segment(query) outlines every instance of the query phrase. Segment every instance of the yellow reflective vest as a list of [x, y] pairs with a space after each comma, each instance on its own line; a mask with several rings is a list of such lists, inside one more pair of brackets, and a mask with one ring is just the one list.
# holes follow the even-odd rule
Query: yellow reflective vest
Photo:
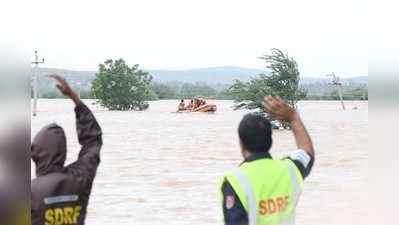
[[295, 209], [302, 191], [303, 183], [302, 175], [294, 163], [290, 159], [280, 160], [274, 160], [269, 158], [265, 158], [248, 162], [244, 162], [237, 170], [227, 173], [223, 178], [220, 187], [221, 191], [223, 182], [226, 178], [231, 185], [245, 209], [248, 216], [248, 225], [289, 225], [294, 224], [295, 218]]

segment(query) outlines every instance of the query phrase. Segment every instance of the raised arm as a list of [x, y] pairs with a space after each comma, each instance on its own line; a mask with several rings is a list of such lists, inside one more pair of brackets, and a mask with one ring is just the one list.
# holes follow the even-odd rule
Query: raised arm
[[96, 172], [98, 166], [100, 162], [100, 152], [102, 145], [102, 133], [101, 129], [94, 116], [88, 107], [82, 102], [77, 94], [73, 91], [65, 80], [65, 79], [57, 75], [48, 76], [55, 79], [58, 81], [57, 88], [65, 95], [69, 97], [75, 104], [76, 122], [76, 126], [78, 137], [79, 142], [82, 147], [77, 161], [69, 166], [67, 168], [74, 170], [75, 173], [79, 173], [80, 176], [84, 176], [90, 179], [94, 179]]
[[314, 150], [312, 142], [303, 122], [302, 121], [298, 112], [293, 108], [288, 105], [284, 100], [277, 96], [278, 97], [266, 96], [263, 103], [266, 112], [270, 113], [273, 117], [279, 120], [289, 122], [296, 140], [297, 148], [306, 151], [310, 155], [314, 157]]

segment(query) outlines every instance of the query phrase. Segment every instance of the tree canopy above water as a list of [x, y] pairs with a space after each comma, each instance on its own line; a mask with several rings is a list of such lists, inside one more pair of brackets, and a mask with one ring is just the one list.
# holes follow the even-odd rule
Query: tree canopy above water
[[299, 72], [296, 61], [285, 53], [278, 49], [272, 49], [271, 54], [260, 57], [260, 59], [264, 60], [267, 68], [272, 72], [268, 75], [262, 74], [252, 78], [247, 82], [236, 80], [234, 84], [228, 89], [236, 102], [245, 102], [244, 104], [240, 104], [237, 108], [258, 109], [263, 109], [262, 102], [264, 97], [268, 95], [278, 95], [285, 99], [291, 106], [295, 106], [298, 101], [306, 97], [306, 93], [305, 90], [299, 87]]
[[96, 74], [96, 78], [92, 81], [92, 95], [97, 99], [97, 103], [111, 110], [143, 110], [149, 107], [147, 100], [150, 98], [150, 86], [152, 79], [151, 75], [147, 72], [138, 69], [139, 65], [137, 64], [131, 67], [129, 67], [123, 59], [113, 60], [108, 58], [104, 63], [99, 65], [99, 69]]
[[[299, 72], [296, 61], [285, 53], [278, 49], [272, 49], [271, 54], [260, 57], [260, 59], [264, 60], [267, 68], [272, 72], [268, 75], [260, 74], [256, 77], [251, 78], [248, 82], [236, 81], [229, 89], [230, 92], [236, 103], [235, 109], [240, 109], [244, 108], [249, 109], [257, 109], [263, 113], [263, 105], [262, 105], [264, 97], [270, 95], [279, 96], [286, 100], [289, 105], [296, 108], [296, 103], [307, 96], [305, 90], [299, 87]], [[267, 118], [275, 125], [275, 128], [280, 127], [289, 128], [289, 124], [285, 123], [279, 123], [267, 114]]]

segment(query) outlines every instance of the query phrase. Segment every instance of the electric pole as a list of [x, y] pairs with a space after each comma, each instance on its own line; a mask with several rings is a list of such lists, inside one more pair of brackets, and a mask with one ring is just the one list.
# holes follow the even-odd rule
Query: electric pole
[[343, 101], [342, 88], [342, 82], [341, 84], [340, 79], [339, 77], [334, 74], [336, 73], [332, 73], [325, 76], [331, 76], [333, 79], [332, 83], [329, 84], [332, 85], [336, 86], [337, 90], [341, 103], [343, 110], [345, 110], [345, 106]]
[[34, 86], [34, 94], [33, 111], [33, 116], [36, 116], [37, 114], [37, 108], [38, 90], [38, 75], [39, 77], [38, 68], [38, 64], [44, 63], [44, 57], [40, 62], [36, 49], [35, 52], [35, 60], [32, 62], [30, 63], [35, 64], [34, 69], [34, 80], [33, 78]]

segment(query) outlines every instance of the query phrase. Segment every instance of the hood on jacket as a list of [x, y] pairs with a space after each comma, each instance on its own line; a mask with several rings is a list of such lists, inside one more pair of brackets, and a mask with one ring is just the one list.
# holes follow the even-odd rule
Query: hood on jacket
[[61, 127], [54, 123], [42, 128], [39, 132], [35, 137], [31, 146], [31, 156], [36, 165], [36, 176], [40, 176], [48, 174], [48, 173], [61, 171], [63, 169], [66, 158], [66, 139], [64, 131]]

